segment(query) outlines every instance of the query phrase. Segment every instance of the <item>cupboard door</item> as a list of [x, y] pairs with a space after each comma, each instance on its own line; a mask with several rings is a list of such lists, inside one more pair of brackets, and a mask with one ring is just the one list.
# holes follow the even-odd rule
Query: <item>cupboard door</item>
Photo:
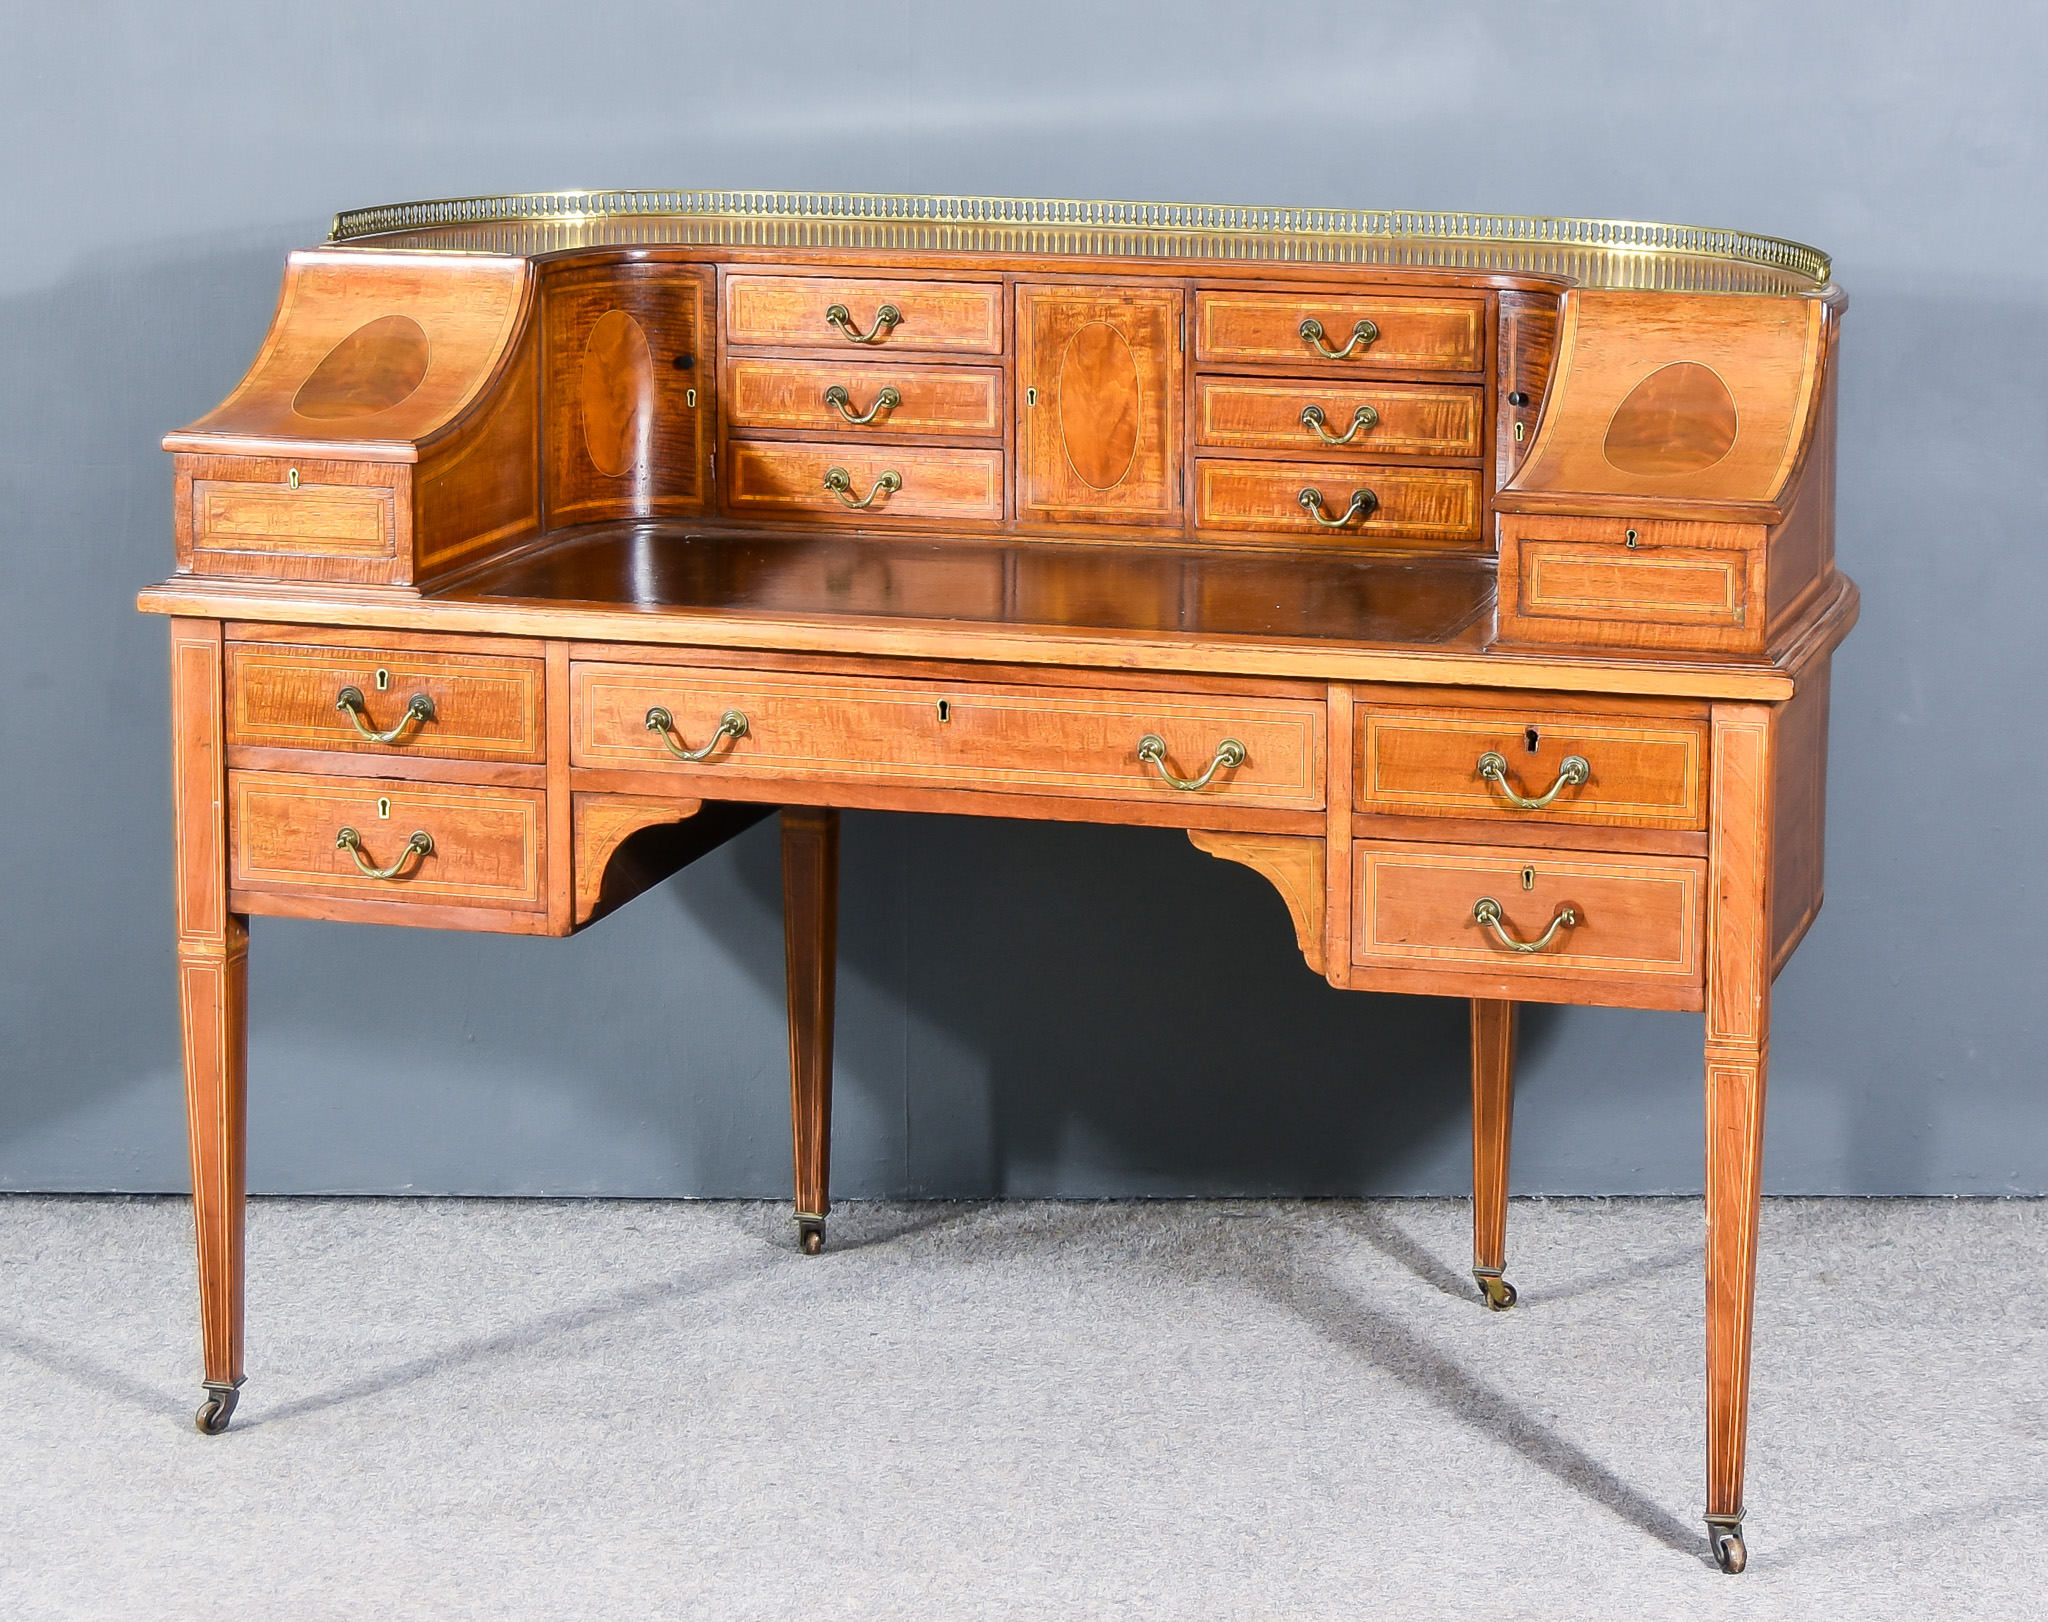
[[1019, 516], [1029, 520], [1157, 524], [1178, 522], [1181, 514], [1181, 293], [1170, 289], [1025, 286], [1018, 288], [1020, 414], [1023, 422]]
[[549, 527], [621, 518], [687, 515], [706, 510], [716, 370], [710, 350], [709, 268], [668, 265], [622, 265], [561, 271], [545, 284], [542, 299], [545, 428]]

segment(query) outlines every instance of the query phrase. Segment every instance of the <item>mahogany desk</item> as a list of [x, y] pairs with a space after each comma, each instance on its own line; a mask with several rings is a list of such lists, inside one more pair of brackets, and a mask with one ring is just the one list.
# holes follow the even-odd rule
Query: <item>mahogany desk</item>
[[563, 194], [393, 206], [338, 217], [329, 245], [292, 255], [271, 332], [230, 399], [164, 443], [176, 456], [177, 573], [140, 604], [170, 617], [179, 964], [209, 1431], [226, 1429], [242, 1380], [247, 915], [261, 913], [565, 936], [777, 809], [782, 820], [798, 1242], [822, 1248], [828, 1193], [838, 808], [901, 809], [1155, 825], [1265, 875], [1285, 898], [1305, 960], [1334, 987], [1467, 997], [1473, 1010], [1474, 1278], [1501, 1311], [1515, 1004], [1526, 1000], [1702, 1011], [1706, 1027], [1707, 1527], [1722, 1569], [1742, 1569], [1742, 1478], [1771, 982], [1820, 908], [1829, 656], [1855, 620], [1855, 588], [1833, 568], [1834, 356], [1844, 298], [1815, 250], [1732, 231], [1511, 217], [942, 198], [679, 192]]

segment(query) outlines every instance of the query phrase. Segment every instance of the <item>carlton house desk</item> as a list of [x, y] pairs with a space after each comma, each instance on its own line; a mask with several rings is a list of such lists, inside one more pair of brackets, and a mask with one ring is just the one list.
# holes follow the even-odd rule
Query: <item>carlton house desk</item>
[[1835, 352], [1845, 299], [1816, 250], [1738, 231], [1509, 216], [826, 194], [612, 191], [405, 204], [340, 215], [326, 245], [290, 255], [274, 321], [244, 379], [218, 408], [174, 434], [176, 573], [140, 601], [170, 619], [178, 954], [209, 1433], [226, 1429], [242, 1384], [247, 916], [267, 914], [560, 936], [580, 930], [773, 811], [782, 818], [797, 1243], [817, 1252], [827, 1220], [839, 808], [1146, 824], [1266, 876], [1284, 899], [1305, 961], [1333, 987], [1471, 1000], [1475, 1278], [1487, 1307], [1514, 1305], [1503, 1271], [1516, 1002], [1535, 1000], [1704, 1014], [1708, 1534], [1722, 1569], [1738, 1571], [1770, 985], [1820, 908], [1830, 654], [1856, 619], [1856, 588], [1833, 567]]

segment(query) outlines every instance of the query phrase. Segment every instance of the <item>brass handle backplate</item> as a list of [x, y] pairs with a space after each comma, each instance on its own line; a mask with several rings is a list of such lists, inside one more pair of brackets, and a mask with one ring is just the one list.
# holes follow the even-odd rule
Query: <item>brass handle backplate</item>
[[436, 706], [429, 695], [415, 694], [410, 698], [405, 712], [393, 727], [384, 731], [377, 731], [365, 723], [366, 699], [361, 689], [351, 685], [343, 688], [338, 694], [335, 707], [347, 714], [359, 735], [366, 740], [383, 746], [404, 741], [408, 731], [436, 718]]
[[737, 739], [747, 735], [750, 725], [745, 714], [735, 709], [724, 712], [716, 729], [704, 745], [696, 749], [685, 748], [675, 733], [673, 717], [665, 707], [653, 706], [646, 712], [644, 724], [647, 730], [656, 733], [673, 756], [685, 762], [700, 762], [709, 758], [726, 737]]
[[873, 325], [865, 335], [857, 329], [847, 305], [834, 303], [824, 312], [827, 322], [838, 329], [851, 342], [870, 345], [882, 342], [894, 327], [902, 322], [903, 317], [896, 305], [884, 303], [878, 310]]
[[1347, 510], [1335, 518], [1326, 515], [1324, 499], [1320, 491], [1312, 487], [1305, 487], [1298, 494], [1297, 501], [1320, 526], [1332, 528], [1343, 528], [1357, 520], [1369, 518], [1379, 505], [1375, 492], [1368, 488], [1361, 488], [1352, 492]]
[[344, 826], [336, 834], [335, 847], [348, 850], [361, 874], [370, 879], [388, 881], [403, 877], [408, 861], [416, 855], [422, 860], [433, 853], [435, 848], [431, 835], [424, 831], [415, 831], [397, 857], [388, 867], [376, 868], [366, 856], [362, 848], [362, 836], [354, 827]]
[[1497, 788], [1510, 806], [1521, 811], [1536, 811], [1546, 809], [1567, 786], [1581, 786], [1590, 779], [1590, 765], [1583, 756], [1573, 755], [1564, 759], [1557, 777], [1548, 791], [1536, 798], [1525, 797], [1507, 782], [1507, 760], [1498, 751], [1487, 751], [1478, 758], [1476, 770], [1479, 776]]
[[1477, 900], [1473, 909], [1473, 920], [1490, 931], [1501, 946], [1518, 953], [1537, 953], [1546, 950], [1561, 930], [1575, 927], [1579, 921], [1575, 909], [1569, 905], [1560, 908], [1543, 935], [1533, 941], [1519, 941], [1507, 931], [1503, 910], [1497, 900], [1488, 897]]
[[1332, 360], [1344, 360], [1362, 352], [1379, 338], [1381, 332], [1372, 320], [1361, 318], [1354, 325], [1350, 339], [1341, 350], [1329, 347], [1325, 328], [1318, 319], [1309, 318], [1302, 321], [1298, 329], [1300, 337], [1321, 358]]
[[864, 413], [856, 414], [852, 408], [850, 391], [842, 385], [836, 384], [827, 389], [824, 396], [826, 403], [834, 407], [842, 418], [849, 424], [859, 426], [875, 422], [879, 416], [900, 406], [902, 402], [901, 394], [894, 386], [884, 386], [878, 393], [872, 406]]
[[856, 509], [864, 509], [903, 488], [903, 478], [895, 470], [884, 470], [864, 499], [853, 496], [851, 476], [845, 468], [835, 466], [828, 469], [824, 477], [824, 488], [834, 493], [844, 506]]
[[1355, 411], [1349, 429], [1340, 437], [1331, 434], [1326, 425], [1328, 419], [1320, 406], [1311, 403], [1303, 408], [1299, 420], [1307, 427], [1327, 446], [1347, 446], [1379, 423], [1379, 414], [1371, 404], [1361, 404]]
[[1175, 774], [1167, 763], [1165, 741], [1157, 735], [1149, 734], [1140, 739], [1137, 752], [1140, 761], [1154, 767], [1165, 782], [1178, 791], [1195, 792], [1206, 788], [1221, 770], [1234, 769], [1243, 764], [1249, 754], [1245, 746], [1236, 739], [1225, 739], [1219, 744], [1207, 769], [1195, 778], [1183, 778]]

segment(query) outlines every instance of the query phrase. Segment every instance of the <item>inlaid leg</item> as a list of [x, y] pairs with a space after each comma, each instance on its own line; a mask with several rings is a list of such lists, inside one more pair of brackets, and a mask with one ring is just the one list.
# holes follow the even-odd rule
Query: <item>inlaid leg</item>
[[1713, 1554], [1724, 1572], [1739, 1573], [1746, 1564], [1742, 1514], [1763, 1126], [1769, 1045], [1770, 935], [1769, 904], [1772, 712], [1760, 706], [1718, 706], [1714, 712], [1705, 1067], [1706, 1308], [1708, 1531]]
[[175, 619], [171, 626], [175, 901], [183, 1060], [187, 1101], [206, 1398], [194, 1420], [209, 1435], [226, 1430], [243, 1382], [244, 1244], [246, 1177], [247, 924], [227, 909], [226, 789], [223, 748], [221, 627], [216, 621]]
[[1515, 1005], [1511, 1000], [1471, 999], [1473, 1148], [1473, 1273], [1490, 1309], [1503, 1312], [1516, 1303], [1516, 1290], [1505, 1278], [1505, 1233], [1512, 1124]]
[[781, 813], [791, 1071], [795, 1212], [801, 1246], [809, 1255], [822, 1251], [829, 1204], [829, 1179], [834, 992], [837, 926], [839, 819], [837, 810], [790, 806]]

